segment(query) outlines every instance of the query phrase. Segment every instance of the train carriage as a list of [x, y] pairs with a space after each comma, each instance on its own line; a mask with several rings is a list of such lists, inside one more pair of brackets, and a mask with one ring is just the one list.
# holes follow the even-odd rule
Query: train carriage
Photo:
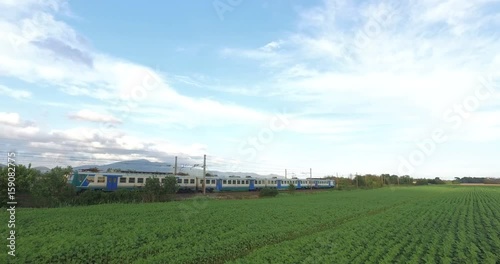
[[[275, 188], [279, 190], [287, 190], [292, 183], [296, 189], [321, 188], [335, 188], [335, 180], [310, 178], [308, 179], [279, 179], [275, 177], [271, 178], [233, 177], [212, 177], [205, 177], [205, 188], [207, 192], [236, 191], [258, 191], [264, 188]], [[114, 191], [118, 189], [138, 189], [144, 187], [148, 178], [158, 178], [162, 184], [165, 182], [165, 178], [174, 175], [168, 175], [164, 173], [142, 173], [136, 172], [124, 173], [82, 172], [75, 171], [68, 181], [80, 191], [87, 190], [91, 190]], [[192, 176], [175, 176], [179, 188], [179, 192], [202, 192], [204, 178]]]

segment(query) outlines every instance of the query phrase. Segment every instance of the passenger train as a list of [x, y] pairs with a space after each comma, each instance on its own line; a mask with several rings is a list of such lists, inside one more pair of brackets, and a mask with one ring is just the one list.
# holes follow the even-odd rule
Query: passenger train
[[[206, 183], [205, 188], [207, 192], [240, 191], [258, 191], [265, 187], [274, 188], [279, 190], [284, 189], [288, 189], [291, 183], [298, 189], [307, 189], [312, 188], [316, 189], [323, 188], [335, 188], [335, 181], [330, 179], [321, 179], [317, 178], [299, 179], [295, 178], [289, 179], [280, 179], [276, 177], [268, 178], [259, 178], [247, 176], [246, 177], [232, 176], [227, 177], [211, 176], [205, 177]], [[163, 173], [141, 173], [137, 172], [119, 173], [91, 172], [83, 172], [75, 171], [69, 178], [69, 182], [76, 187], [78, 191], [91, 190], [114, 191], [120, 189], [139, 189], [144, 187], [148, 178], [158, 178], [161, 183], [165, 182], [165, 178], [174, 175]], [[179, 192], [202, 192], [204, 177], [175, 175], [179, 188]]]

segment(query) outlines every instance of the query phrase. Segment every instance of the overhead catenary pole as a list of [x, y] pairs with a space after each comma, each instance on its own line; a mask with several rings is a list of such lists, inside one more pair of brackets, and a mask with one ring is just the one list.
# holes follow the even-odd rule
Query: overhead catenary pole
[[356, 173], [356, 188], [359, 188], [359, 178], [357, 172]]
[[205, 196], [206, 192], [206, 155], [204, 155], [203, 172], [203, 185], [202, 183], [203, 193]]
[[311, 191], [313, 189], [312, 174], [312, 168], [310, 168], [310, 175], [311, 187]]
[[287, 169], [285, 169], [285, 179], [287, 179]]
[[177, 175], [177, 156], [175, 156], [174, 169], [174, 176]]

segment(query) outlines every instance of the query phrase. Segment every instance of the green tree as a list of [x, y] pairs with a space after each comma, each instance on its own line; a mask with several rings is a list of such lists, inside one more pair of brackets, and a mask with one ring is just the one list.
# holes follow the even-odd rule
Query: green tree
[[288, 191], [290, 194], [294, 194], [296, 190], [296, 186], [292, 183], [290, 183], [288, 187]]
[[73, 185], [69, 184], [67, 176], [71, 174], [73, 170], [71, 167], [63, 168], [59, 167], [55, 167], [35, 180], [33, 184], [31, 193], [36, 200], [39, 206], [54, 206], [58, 204], [65, 203], [70, 203], [77, 193]]
[[[12, 167], [4, 167], [0, 168], [0, 186], [3, 186], [0, 189], [0, 202], [2, 203], [1, 207], [6, 206], [6, 202], [8, 201], [9, 173], [14, 173], [13, 182], [15, 190], [16, 199], [20, 198], [17, 196], [21, 194], [29, 194], [33, 187], [35, 180], [41, 177], [40, 171], [33, 169], [30, 164], [28, 167], [23, 165], [19, 164]], [[23, 206], [23, 201], [20, 201], [20, 205]]]
[[175, 194], [179, 189], [179, 185], [178, 185], [176, 177], [172, 176], [168, 176], [164, 178], [163, 185], [163, 189], [164, 189], [166, 194]]
[[146, 200], [152, 202], [154, 202], [160, 199], [161, 195], [167, 191], [161, 186], [160, 181], [158, 178], [148, 178], [147, 177], [145, 186], [143, 189], [145, 196]]
[[278, 195], [279, 193], [277, 189], [273, 188], [265, 187], [266, 188], [262, 188], [259, 192], [259, 197], [274, 197]]

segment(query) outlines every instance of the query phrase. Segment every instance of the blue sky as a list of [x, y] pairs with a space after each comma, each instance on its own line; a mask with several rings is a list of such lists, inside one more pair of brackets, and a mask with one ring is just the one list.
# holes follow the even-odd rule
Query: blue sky
[[44, 166], [98, 164], [141, 158], [170, 163], [176, 154], [186, 163], [199, 163], [206, 153], [208, 169], [283, 174], [286, 169], [300, 178], [312, 167], [314, 176], [357, 173], [379, 173], [409, 174], [416, 177], [500, 176], [500, 116], [499, 89], [500, 47], [498, 27], [500, 23], [500, 1], [427, 0], [423, 1], [269, 1], [225, 0], [194, 2], [185, 1], [121, 2], [66, 1], [0, 0], [0, 33], [4, 36], [0, 40], [0, 141], [2, 148], [17, 150], [20, 162]]

